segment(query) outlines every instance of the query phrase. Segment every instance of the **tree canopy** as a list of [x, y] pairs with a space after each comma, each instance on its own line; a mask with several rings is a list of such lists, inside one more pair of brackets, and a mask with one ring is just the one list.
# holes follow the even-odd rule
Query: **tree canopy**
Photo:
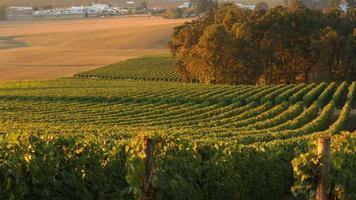
[[245, 84], [263, 83], [267, 84], [332, 81], [356, 80], [356, 29], [355, 10], [351, 7], [347, 12], [343, 12], [339, 9], [334, 8], [327, 11], [313, 10], [306, 8], [300, 1], [296, 1], [286, 8], [279, 6], [267, 10], [262, 2], [260, 8], [253, 11], [240, 8], [232, 4], [225, 4], [210, 10], [203, 16], [198, 19], [175, 28], [173, 35], [169, 44], [172, 54], [178, 61], [176, 66], [184, 81], [190, 81], [193, 77], [204, 83]]

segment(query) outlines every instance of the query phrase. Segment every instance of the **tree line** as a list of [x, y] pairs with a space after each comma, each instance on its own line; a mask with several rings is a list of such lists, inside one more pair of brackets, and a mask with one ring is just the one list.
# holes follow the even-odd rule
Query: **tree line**
[[0, 5], [0, 22], [2, 20], [6, 20], [7, 18], [7, 7], [3, 5]]
[[242, 9], [232, 4], [226, 4], [213, 7], [202, 17], [175, 28], [169, 46], [173, 56], [177, 59], [176, 67], [183, 80], [190, 81], [195, 78], [204, 83], [243, 84], [272, 84], [310, 82], [356, 80], [356, 10], [354, 4], [350, 4], [347, 12], [342, 11], [336, 3], [328, 9], [316, 10], [307, 8], [299, 1], [290, 1], [288, 8], [280, 6], [268, 9], [267, 5], [262, 3], [257, 5], [255, 10]]
[[175, 19], [193, 16], [198, 16], [203, 13], [204, 13], [212, 7], [215, 6], [217, 6], [217, 2], [213, 0], [190, 0], [190, 2], [191, 6], [188, 8], [183, 8], [173, 7], [165, 11], [165, 13], [163, 13], [163, 17], [166, 18]]

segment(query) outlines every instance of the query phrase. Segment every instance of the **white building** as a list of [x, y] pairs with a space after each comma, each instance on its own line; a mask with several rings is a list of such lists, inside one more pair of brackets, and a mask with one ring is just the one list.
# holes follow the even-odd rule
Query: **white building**
[[69, 8], [63, 9], [59, 9], [43, 10], [37, 11], [32, 14], [36, 17], [49, 16], [53, 16], [72, 15], [83, 15], [87, 13], [90, 14], [95, 14], [99, 15], [104, 14], [112, 14], [116, 12], [113, 8], [108, 5], [104, 4], [93, 4], [89, 6], [74, 6]]
[[251, 4], [248, 4], [236, 3], [236, 5], [242, 8], [251, 9], [249, 10], [254, 10], [256, 6]]
[[33, 12], [33, 8], [31, 7], [9, 7], [8, 10], [8, 14], [11, 15], [31, 15]]
[[66, 10], [68, 14], [84, 14], [86, 9], [84, 6], [79, 6], [81, 7], [72, 6], [74, 7], [71, 7], [67, 9]]
[[87, 12], [90, 13], [96, 13], [107, 12], [111, 12], [112, 10], [110, 6], [105, 4], [93, 4], [90, 6], [86, 6]]
[[178, 6], [178, 8], [185, 9], [185, 8], [189, 8], [193, 5], [189, 2], [186, 2]]

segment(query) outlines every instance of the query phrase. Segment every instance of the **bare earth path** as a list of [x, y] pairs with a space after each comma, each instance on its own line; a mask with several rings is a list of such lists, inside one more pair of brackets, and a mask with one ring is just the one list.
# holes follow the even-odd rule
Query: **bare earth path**
[[168, 52], [166, 45], [174, 27], [185, 22], [187, 20], [173, 20], [163, 19], [159, 17], [145, 17], [123, 17], [103, 19], [56, 20], [48, 21], [0, 22], [0, 37], [4, 37], [15, 36], [14, 40], [26, 45], [20, 46], [14, 43], [15, 48], [10, 48], [11, 44], [0, 44], [0, 80], [20, 80], [43, 79], [54, 79], [60, 77], [73, 75], [75, 73], [95, 68], [129, 58], [145, 55], [163, 54]]

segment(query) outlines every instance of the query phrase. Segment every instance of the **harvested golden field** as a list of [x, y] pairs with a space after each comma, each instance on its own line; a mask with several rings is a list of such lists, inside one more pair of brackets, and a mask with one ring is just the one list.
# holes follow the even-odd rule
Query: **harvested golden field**
[[104, 19], [59, 20], [15, 22], [9, 22], [3, 23], [0, 32], [0, 38], [13, 37], [0, 45], [0, 80], [48, 79], [52, 79], [65, 76], [70, 76], [76, 73], [130, 58], [146, 55], [162, 54], [169, 53], [166, 45], [172, 31], [173, 27], [183, 23], [186, 20], [173, 20], [163, 19], [159, 17], [151, 17], [144, 16], [140, 17], [124, 17]]

